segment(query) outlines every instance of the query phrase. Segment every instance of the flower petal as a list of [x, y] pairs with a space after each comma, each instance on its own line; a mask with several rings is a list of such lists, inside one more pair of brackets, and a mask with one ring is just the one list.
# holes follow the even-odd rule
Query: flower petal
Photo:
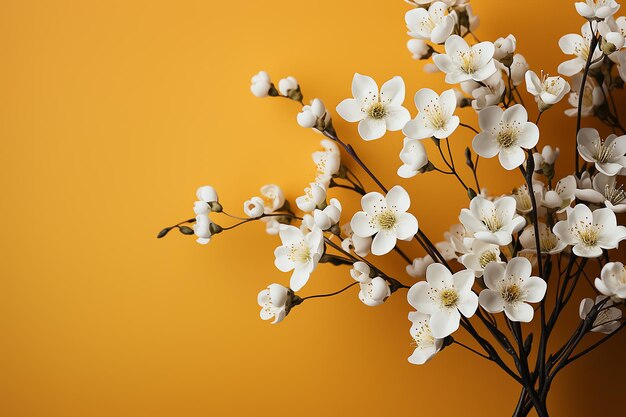
[[359, 122], [358, 129], [359, 134], [364, 140], [368, 141], [378, 139], [382, 137], [386, 131], [386, 124], [384, 119], [379, 119], [365, 118]]

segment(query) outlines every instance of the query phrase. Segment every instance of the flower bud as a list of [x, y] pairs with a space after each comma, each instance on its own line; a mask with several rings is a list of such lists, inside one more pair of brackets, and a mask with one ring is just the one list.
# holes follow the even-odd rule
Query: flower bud
[[434, 49], [423, 40], [419, 39], [410, 39], [407, 43], [407, 48], [412, 54], [412, 58], [416, 60], [422, 60], [430, 58], [434, 51]]
[[264, 202], [262, 198], [256, 196], [244, 202], [244, 211], [247, 216], [252, 218], [256, 218], [261, 216], [264, 212]]
[[251, 80], [251, 91], [254, 96], [261, 98], [266, 97], [269, 95], [277, 95], [275, 94], [269, 94], [273, 91], [275, 93], [276, 91], [273, 85], [267, 72], [261, 71], [253, 76]]
[[513, 58], [516, 47], [516, 38], [510, 34], [505, 38], [501, 38], [497, 39], [494, 43], [495, 50], [494, 51], [494, 58], [507, 67], [511, 66], [513, 62]]
[[288, 97], [293, 100], [298, 101], [302, 101], [302, 95], [300, 91], [300, 88], [297, 81], [294, 77], [290, 76], [289, 77], [281, 79], [278, 84], [278, 89], [280, 93], [284, 96]]

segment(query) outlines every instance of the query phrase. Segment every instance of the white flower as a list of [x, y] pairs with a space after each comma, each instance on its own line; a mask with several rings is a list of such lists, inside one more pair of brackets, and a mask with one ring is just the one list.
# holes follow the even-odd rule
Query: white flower
[[211, 186], [202, 186], [197, 189], [196, 194], [199, 201], [194, 202], [194, 212], [198, 215], [204, 214], [208, 214], [211, 210], [210, 203], [218, 202], [218, 196], [216, 190]]
[[193, 226], [194, 233], [197, 237], [196, 242], [201, 244], [205, 244], [209, 243], [212, 234], [210, 228], [210, 226], [212, 223], [208, 215], [209, 214], [198, 214], [196, 217], [196, 221]]
[[459, 218], [467, 231], [474, 234], [475, 238], [482, 241], [502, 246], [511, 243], [512, 239], [512, 234], [522, 229], [525, 224], [524, 218], [516, 214], [516, 202], [514, 198], [506, 196], [500, 198], [494, 202], [480, 196], [472, 198], [470, 205], [470, 209], [462, 209]]
[[[567, 34], [560, 38], [559, 45], [564, 54], [571, 55], [575, 55], [575, 58], [561, 63], [558, 67], [558, 73], [567, 76], [572, 76], [580, 72], [585, 68], [590, 49], [592, 39], [595, 35], [589, 26], [589, 23], [584, 23], [581, 29], [582, 36], [577, 34]], [[593, 52], [592, 61], [595, 61], [602, 56], [602, 52], [597, 46]], [[590, 67], [597, 68], [601, 62], [597, 62]]]
[[410, 118], [408, 110], [402, 106], [405, 96], [405, 85], [403, 79], [397, 76], [384, 83], [379, 94], [378, 85], [371, 77], [356, 73], [353, 78], [352, 87], [353, 98], [343, 100], [336, 109], [340, 116], [349, 122], [359, 122], [358, 129], [360, 136], [365, 140], [372, 140], [381, 138], [387, 130], [392, 131], [400, 131]]
[[297, 90], [299, 87], [297, 80], [294, 77], [290, 76], [289, 77], [279, 80], [278, 87], [279, 92], [284, 96], [290, 96], [290, 92]]
[[446, 73], [445, 81], [451, 84], [455, 84], [472, 79], [475, 81], [482, 81], [486, 79], [496, 71], [496, 67], [493, 60], [494, 46], [491, 42], [482, 42], [470, 47], [464, 39], [457, 35], [452, 35], [446, 40], [445, 45], [446, 54], [440, 54], [433, 56], [433, 60], [439, 69]]
[[410, 10], [405, 14], [405, 19], [409, 35], [415, 38], [425, 40], [430, 40], [434, 43], [439, 44], [443, 43], [453, 32], [456, 21], [456, 13], [447, 14], [448, 6], [440, 1], [434, 1], [427, 10], [424, 8], [418, 8]]
[[284, 194], [282, 190], [278, 185], [272, 184], [268, 184], [261, 187], [260, 191], [264, 204], [264, 214], [270, 214], [274, 212], [283, 207], [285, 203], [285, 199]]
[[407, 43], [407, 48], [411, 53], [413, 59], [418, 60], [426, 59], [430, 57], [433, 53], [433, 49], [424, 41], [420, 39], [410, 39]]
[[560, 76], [551, 77], [542, 74], [541, 80], [534, 71], [528, 71], [525, 76], [527, 88], [527, 91], [534, 96], [536, 101], [540, 104], [540, 111], [544, 111], [547, 107], [542, 108], [542, 103], [549, 107], [561, 101], [570, 90], [570, 84]]
[[[621, 310], [615, 307], [612, 307], [613, 303], [611, 300], [607, 300], [597, 313], [597, 315], [593, 322], [590, 331], [606, 334], [612, 333], [620, 327], [620, 319], [622, 318], [622, 314]], [[600, 295], [596, 297], [595, 302], [590, 298], [583, 298], [579, 307], [579, 315], [582, 320], [586, 319], [594, 306], [603, 302], [607, 297]]]
[[353, 216], [350, 225], [355, 234], [361, 237], [368, 237], [375, 234], [371, 250], [374, 255], [383, 255], [389, 252], [395, 247], [397, 239], [404, 240], [411, 240], [418, 230], [418, 221], [412, 214], [406, 212], [410, 206], [410, 198], [407, 192], [400, 186], [395, 186], [388, 192], [386, 197], [377, 192], [368, 193], [362, 197], [361, 204], [364, 211], [359, 211]]
[[619, 10], [620, 6], [615, 0], [583, 0], [585, 1], [575, 3], [576, 11], [583, 17], [590, 19], [604, 19], [615, 14]]
[[333, 225], [337, 224], [340, 218], [342, 210], [342, 207], [340, 203], [336, 198], [332, 198], [327, 206], [322, 210], [316, 208], [313, 212], [313, 216], [315, 225], [322, 230], [326, 230], [330, 229]]
[[622, 185], [617, 186], [616, 177], [610, 177], [598, 172], [593, 179], [592, 188], [576, 190], [576, 197], [582, 200], [598, 204], [603, 204], [617, 214], [626, 212], [626, 193]]
[[501, 67], [510, 78], [514, 86], [520, 85], [524, 80], [525, 74], [529, 69], [529, 65], [526, 60], [524, 56], [520, 54], [515, 54], [513, 57], [513, 61], [510, 67], [510, 72], [508, 67], [501, 65]]
[[[518, 213], [523, 214], [528, 214], [533, 210], [532, 201], [528, 187], [525, 183], [513, 190], [512, 196], [516, 201], [516, 209]], [[533, 182], [533, 190], [536, 201], [538, 205], [543, 197], [543, 183], [537, 182]], [[541, 211], [541, 206], [537, 208]], [[540, 216], [544, 213], [539, 213]]]
[[366, 282], [372, 278], [370, 275], [371, 269], [366, 263], [361, 261], [356, 261], [353, 265], [352, 269], [350, 271], [351, 277], [357, 281], [362, 283]]
[[276, 218], [277, 217], [265, 217], [260, 220], [266, 224], [266, 233], [270, 235], [277, 235], [279, 232], [281, 224]]
[[523, 164], [525, 157], [524, 149], [531, 149], [537, 144], [539, 137], [539, 130], [535, 124], [528, 121], [528, 116], [525, 108], [519, 103], [503, 111], [500, 107], [496, 106], [487, 107], [481, 110], [478, 115], [481, 132], [473, 138], [472, 146], [476, 153], [483, 157], [490, 158], [498, 155], [501, 165], [508, 170], [512, 170]]
[[[506, 87], [503, 79], [501, 71], [496, 71], [494, 74], [482, 82], [482, 86], [476, 83], [476, 86], [471, 92], [473, 99], [471, 105], [476, 110], [480, 110], [486, 107], [499, 104], [502, 100], [503, 95]], [[463, 83], [475, 83], [474, 81], [467, 81]]]
[[274, 253], [275, 257], [275, 264], [278, 269], [283, 272], [293, 271], [290, 282], [290, 287], [295, 291], [300, 290], [307, 282], [310, 275], [317, 265], [324, 251], [324, 238], [321, 230], [317, 229], [305, 234], [295, 226], [281, 225], [279, 233], [283, 246], [277, 247]]
[[599, 32], [602, 37], [601, 50], [607, 55], [611, 55], [622, 48], [625, 42], [624, 35], [621, 30], [616, 23], [616, 22], [612, 20], [608, 22], [603, 21], [598, 24], [598, 28]]
[[430, 255], [426, 255], [425, 257], [421, 258], [415, 258], [411, 265], [406, 265], [406, 271], [409, 276], [416, 278], [425, 276], [426, 270], [428, 266], [434, 263], [434, 261]]
[[296, 198], [296, 204], [298, 208], [304, 212], [311, 212], [318, 207], [325, 201], [326, 197], [326, 192], [325, 188], [321, 185], [317, 183], [310, 183], [310, 187], [304, 189], [305, 194]]
[[331, 117], [327, 111], [322, 101], [316, 98], [308, 105], [303, 106], [301, 112], [297, 116], [297, 121], [299, 125], [305, 128], [314, 128], [319, 131], [323, 131], [327, 127]]
[[[581, 116], [585, 117], [593, 115], [595, 112], [595, 108], [599, 107], [604, 101], [604, 96], [602, 89], [592, 77], [588, 77], [586, 81], [583, 93], [583, 100], [581, 110]], [[582, 74], [577, 74], [571, 78], [572, 89], [568, 98], [568, 103], [573, 107], [565, 110], [565, 114], [569, 117], [577, 117], [578, 111], [579, 94], [582, 78]]]
[[426, 314], [418, 312], [410, 312], [408, 315], [408, 319], [412, 322], [412, 326], [410, 330], [410, 334], [413, 339], [415, 347], [414, 351], [408, 360], [411, 364], [422, 365], [431, 359], [443, 346], [443, 339], [434, 338], [429, 324], [430, 320], [430, 316]]
[[333, 175], [337, 174], [340, 168], [341, 164], [340, 152], [336, 144], [332, 140], [324, 139], [320, 142], [324, 150], [312, 152], [312, 158], [316, 166], [315, 182], [320, 184], [327, 188]]
[[505, 38], [498, 38], [494, 43], [494, 59], [506, 62], [506, 58], [512, 59], [514, 53], [516, 48], [516, 39], [514, 35], [510, 34]]
[[409, 289], [407, 296], [408, 302], [419, 312], [430, 315], [429, 323], [433, 336], [437, 338], [443, 338], [451, 334], [459, 328], [461, 314], [468, 318], [474, 314], [478, 306], [478, 296], [471, 290], [475, 279], [473, 271], [465, 270], [453, 274], [443, 265], [436, 263], [428, 267], [426, 273], [426, 281], [422, 281], [415, 284]]
[[258, 295], [258, 303], [261, 307], [260, 315], [263, 320], [267, 320], [274, 318], [272, 325], [280, 322], [285, 318], [287, 311], [286, 305], [289, 298], [289, 289], [279, 284], [270, 284], [267, 289], [262, 290]]
[[371, 269], [365, 262], [359, 262], [354, 263], [350, 273], [353, 278], [358, 281], [360, 287], [359, 298], [366, 306], [376, 306], [382, 304], [391, 294], [390, 287], [384, 279], [380, 277], [370, 277]]
[[515, 257], [505, 266], [495, 263], [488, 264], [483, 273], [484, 282], [487, 287], [479, 294], [479, 304], [490, 313], [496, 313], [504, 311], [505, 315], [512, 321], [519, 322], [530, 322], [534, 314], [534, 308], [527, 303], [538, 303], [544, 298], [547, 288], [546, 282], [539, 277], [531, 276], [532, 266], [528, 259], [521, 257]]
[[553, 149], [550, 145], [545, 145], [542, 149], [541, 153], [536, 152], [533, 154], [535, 169], [535, 171], [539, 171], [543, 169], [544, 164], [550, 165], [554, 165], [554, 164], [560, 153], [560, 148]]
[[273, 87], [269, 76], [266, 71], [261, 71], [253, 76], [251, 80], [251, 91], [253, 95], [260, 98], [267, 97], [270, 91]]
[[626, 135], [618, 137], [613, 134], [609, 135], [604, 141], [600, 137], [598, 131], [592, 128], [581, 128], [577, 136], [578, 150], [581, 157], [586, 161], [591, 163], [595, 163], [596, 169], [602, 173], [609, 176], [614, 176], [618, 174], [626, 173]]
[[452, 89], [445, 91], [440, 96], [431, 89], [425, 88], [418, 91], [415, 95], [415, 104], [419, 111], [415, 119], [408, 121], [403, 129], [403, 133], [411, 139], [425, 139], [433, 136], [439, 139], [447, 138], [454, 132], [459, 125], [460, 121], [459, 117], [453, 114], [456, 108], [456, 95]]
[[451, 242], [447, 241], [436, 242], [435, 246], [444, 259], [444, 260], [448, 261], [453, 259], [457, 259], [454, 246]]
[[445, 234], [451, 243], [454, 247], [455, 252], [462, 254], [469, 253], [472, 244], [474, 239], [473, 233], [468, 232], [462, 224], [455, 224], [450, 227], [449, 231]]
[[617, 225], [616, 217], [614, 212], [607, 208], [598, 209], [592, 212], [589, 207], [583, 204], [578, 204], [568, 214], [567, 220], [560, 221], [555, 225], [553, 230], [555, 235], [568, 245], [574, 245], [573, 250], [574, 254], [581, 257], [592, 258], [598, 257], [602, 255], [602, 249], [613, 249], [618, 247], [620, 241], [626, 239], [626, 227]]
[[343, 249], [348, 252], [352, 250], [359, 256], [363, 257], [369, 254], [370, 252], [372, 241], [372, 237], [367, 237], [363, 238], [358, 236], [353, 233], [349, 223], [342, 226], [342, 230], [344, 234], [348, 235], [347, 239], [342, 240], [341, 245]]
[[626, 300], [626, 267], [620, 262], [610, 262], [605, 264], [601, 271], [601, 278], [596, 278], [594, 283], [597, 290], [604, 295], [611, 297], [614, 301], [618, 302]]
[[255, 196], [250, 199], [244, 202], [243, 209], [245, 214], [249, 217], [253, 218], [260, 217], [264, 212], [264, 202], [262, 198]]
[[360, 290], [358, 297], [365, 305], [372, 307], [380, 305], [391, 295], [391, 291], [389, 285], [383, 278], [379, 277], [370, 278], [368, 277], [359, 282]]
[[[566, 248], [567, 244], [562, 241], [547, 227], [545, 223], [538, 223], [540, 248], [541, 253], [545, 254], [552, 255], [562, 252]], [[536, 254], [536, 242], [534, 229], [534, 225], [530, 225], [521, 233], [519, 240], [523, 248], [519, 253]]]
[[503, 263], [500, 258], [500, 250], [498, 245], [477, 240], [474, 240], [471, 246], [470, 252], [461, 256], [458, 260], [469, 270], [474, 271], [476, 277], [482, 277], [485, 267], [492, 262]]
[[555, 209], [559, 213], [565, 211], [575, 199], [575, 194], [577, 186], [576, 179], [572, 174], [558, 181], [554, 190], [546, 191], [540, 202], [541, 205], [549, 209]]
[[399, 155], [403, 164], [397, 171], [398, 176], [405, 178], [410, 178], [421, 172], [428, 164], [428, 156], [425, 148], [421, 141], [417, 139], [413, 139], [406, 137], [404, 139], [404, 145]]

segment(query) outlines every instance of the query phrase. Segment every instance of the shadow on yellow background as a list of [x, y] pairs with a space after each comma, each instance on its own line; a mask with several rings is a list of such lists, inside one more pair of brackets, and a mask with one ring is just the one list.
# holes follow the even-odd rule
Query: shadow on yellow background
[[[278, 182], [292, 200], [314, 176], [310, 153], [318, 148], [320, 136], [295, 125], [297, 106], [285, 100], [258, 100], [249, 93], [249, 76], [264, 68], [276, 79], [289, 75], [297, 76], [306, 98], [321, 97], [330, 109], [349, 94], [353, 72], [372, 75], [379, 82], [401, 74], [407, 83], [407, 106], [415, 116], [412, 94], [420, 88], [446, 89], [440, 74], [425, 74], [407, 51], [404, 14], [408, 6], [401, 1], [336, 1], [298, 2], [283, 0], [256, 2], [177, 1], [4, 1], [0, 18], [2, 168], [2, 279], [0, 283], [0, 415], [8, 417], [35, 416], [134, 416], [285, 415], [510, 416], [519, 390], [498, 368], [460, 349], [448, 348], [426, 367], [411, 366], [406, 360], [411, 351], [405, 294], [400, 292], [379, 308], [365, 308], [353, 293], [308, 303], [294, 310], [283, 324], [273, 326], [259, 320], [256, 294], [270, 282], [288, 282], [289, 275], [275, 270], [272, 253], [278, 241], [256, 223], [216, 237], [207, 248], [178, 233], [158, 242], [154, 235], [161, 227], [191, 217], [196, 186], [214, 184], [225, 207], [234, 212], [265, 183]], [[517, 2], [473, 0], [474, 8], [483, 21], [477, 36], [490, 41], [513, 32], [518, 38], [518, 49], [535, 69], [553, 73], [564, 58], [556, 43], [562, 34], [578, 32], [582, 23], [570, 0]], [[441, 236], [468, 200], [456, 182], [431, 174], [404, 181], [396, 176], [403, 136], [396, 132], [367, 145], [358, 138], [356, 127], [334, 118], [341, 137], [353, 144], [386, 184], [400, 183], [413, 193], [412, 210], [429, 236]], [[563, 374], [554, 388], [550, 404], [554, 416], [602, 415], [616, 411], [625, 384], [618, 376], [625, 372], [622, 335]], [[575, 122], [562, 116], [564, 102], [542, 117], [540, 144], [556, 143], [569, 149], [561, 158], [560, 175], [571, 169]], [[303, 295], [335, 290], [351, 282], [347, 269], [321, 266], [305, 289]], [[504, 174], [495, 161], [482, 163], [481, 179], [494, 195], [522, 182], [518, 173]], [[400, 259], [390, 255], [386, 267], [410, 283]], [[338, 191], [346, 206], [344, 222], [356, 207], [354, 196]], [[465, 132], [452, 139], [458, 156], [471, 139]], [[476, 126], [474, 112], [462, 110], [463, 119]], [[414, 246], [404, 242], [402, 247], [415, 256], [423, 254]], [[576, 307], [568, 310], [572, 326], [576, 319]]]

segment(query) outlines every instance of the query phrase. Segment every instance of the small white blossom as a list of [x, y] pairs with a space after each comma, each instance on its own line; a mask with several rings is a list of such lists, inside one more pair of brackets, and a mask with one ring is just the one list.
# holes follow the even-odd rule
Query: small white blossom
[[297, 90], [299, 87], [297, 80], [294, 77], [290, 76], [279, 80], [278, 87], [279, 92], [284, 96], [290, 96], [290, 92]]
[[315, 209], [313, 212], [314, 224], [322, 230], [327, 230], [339, 222], [342, 210], [342, 207], [340, 203], [336, 198], [332, 198], [327, 206], [323, 210]]
[[433, 60], [439, 69], [446, 73], [445, 81], [450, 84], [454, 84], [469, 80], [482, 81], [486, 79], [496, 71], [496, 67], [493, 60], [494, 46], [491, 42], [482, 42], [470, 47], [464, 39], [457, 35], [451, 35], [445, 42], [445, 46], [446, 54], [433, 55]]
[[418, 60], [426, 59], [430, 57], [433, 53], [433, 49], [424, 41], [420, 39], [410, 39], [407, 43], [407, 48], [411, 53], [413, 59]]
[[270, 284], [268, 288], [259, 292], [257, 300], [259, 305], [261, 308], [260, 315], [263, 320], [268, 320], [274, 318], [272, 325], [281, 322], [285, 317], [287, 313], [286, 306], [289, 296], [289, 289], [279, 284]]
[[453, 31], [456, 23], [456, 12], [447, 14], [448, 6], [440, 1], [435, 1], [427, 8], [416, 8], [408, 11], [405, 15], [405, 20], [408, 30], [408, 34], [416, 39], [427, 40], [431, 40], [433, 43], [440, 44], [446, 41]]
[[331, 117], [321, 100], [316, 98], [308, 105], [303, 106], [301, 112], [297, 116], [297, 121], [299, 125], [305, 128], [314, 128], [319, 131], [323, 131], [329, 124]]
[[[609, 298], [600, 308], [592, 324], [590, 331], [606, 334], [612, 333], [620, 327], [620, 319], [623, 317], [620, 308], [612, 307], [613, 303]], [[603, 302], [607, 297], [600, 295], [596, 297], [595, 302], [590, 298], [583, 298], [579, 307], [579, 315], [582, 320], [586, 319], [594, 306]]]
[[500, 258], [500, 250], [498, 245], [481, 241], [476, 239], [471, 245], [470, 252], [461, 256], [458, 260], [469, 270], [474, 271], [476, 277], [482, 277], [485, 267], [490, 263], [494, 262], [503, 264], [504, 263]]
[[411, 264], [406, 266], [406, 271], [408, 275], [415, 278], [424, 277], [426, 273], [426, 270], [428, 266], [434, 263], [434, 261], [430, 255], [426, 255], [425, 257], [421, 258], [415, 258]]
[[525, 76], [527, 88], [527, 91], [534, 96], [540, 107], [540, 111], [544, 111], [546, 109], [562, 100], [570, 90], [570, 84], [560, 76], [551, 77], [542, 74], [541, 80], [534, 71], [528, 71]]
[[[580, 113], [582, 117], [587, 117], [593, 115], [595, 111], [604, 101], [604, 94], [601, 87], [598, 84], [592, 77], [588, 77], [586, 81], [583, 93], [583, 99]], [[578, 108], [579, 94], [582, 78], [582, 74], [577, 74], [571, 78], [572, 89], [568, 98], [568, 103], [573, 107], [564, 111], [568, 117], [577, 117], [578, 113]]]
[[479, 125], [482, 132], [475, 136], [472, 146], [476, 153], [483, 157], [490, 158], [498, 155], [501, 165], [508, 170], [512, 170], [523, 164], [525, 157], [524, 149], [531, 149], [537, 144], [539, 137], [539, 130], [535, 124], [528, 121], [528, 116], [525, 108], [520, 104], [516, 104], [503, 111], [499, 106], [492, 106], [482, 109], [479, 113]]
[[615, 14], [619, 10], [620, 6], [615, 0], [586, 0], [575, 3], [575, 8], [580, 15], [588, 19], [604, 19]]
[[593, 179], [592, 184], [592, 188], [580, 189], [576, 189], [576, 197], [584, 201], [599, 204], [603, 204], [617, 214], [626, 212], [626, 192], [624, 189], [623, 185], [617, 185], [617, 178], [614, 176], [610, 177], [598, 172]]
[[487, 289], [482, 290], [479, 296], [479, 304], [490, 313], [498, 313], [503, 311], [509, 320], [517, 322], [530, 322], [534, 314], [534, 308], [527, 303], [538, 303], [544, 298], [547, 288], [546, 282], [541, 278], [532, 276], [532, 265], [528, 259], [521, 257], [515, 257], [506, 266], [496, 263], [491, 263], [485, 268], [483, 276]]
[[311, 212], [321, 205], [326, 199], [326, 192], [325, 188], [321, 185], [317, 183], [310, 183], [310, 186], [304, 189], [305, 194], [296, 198], [296, 204], [298, 208], [304, 212]]
[[557, 213], [561, 213], [567, 209], [575, 199], [575, 194], [577, 185], [575, 176], [570, 175], [558, 181], [554, 189], [545, 192], [545, 193], [539, 202], [543, 207], [557, 211]]
[[510, 34], [505, 38], [498, 38], [494, 43], [495, 50], [494, 51], [494, 59], [506, 62], [507, 58], [512, 60], [512, 58], [516, 48], [516, 39], [514, 35]]
[[351, 227], [355, 234], [361, 237], [368, 237], [374, 235], [371, 251], [375, 255], [383, 255], [389, 252], [395, 247], [397, 239], [404, 240], [411, 240], [418, 230], [418, 223], [416, 217], [406, 211], [410, 208], [410, 196], [401, 186], [395, 186], [384, 196], [377, 192], [368, 193], [362, 197], [361, 202], [363, 210], [356, 213], [351, 219]]
[[626, 268], [622, 262], [610, 262], [605, 264], [601, 271], [601, 278], [596, 278], [594, 283], [597, 290], [604, 295], [612, 298], [616, 302], [618, 302], [626, 300]]
[[260, 188], [260, 192], [264, 203], [264, 214], [270, 214], [274, 212], [283, 207], [285, 203], [285, 199], [284, 194], [282, 190], [278, 185], [274, 184], [266, 184]]
[[194, 212], [198, 215], [204, 214], [208, 214], [211, 210], [210, 203], [218, 202], [218, 195], [215, 189], [211, 186], [202, 186], [197, 189], [196, 194], [198, 200], [194, 204]]
[[415, 104], [419, 111], [415, 119], [408, 121], [403, 129], [403, 133], [408, 137], [412, 139], [425, 139], [433, 136], [439, 139], [447, 138], [454, 132], [459, 125], [460, 121], [459, 117], [454, 114], [456, 107], [456, 95], [452, 89], [445, 91], [440, 96], [431, 89], [425, 88], [418, 91], [415, 95]]
[[367, 263], [360, 261], [356, 261], [353, 265], [352, 269], [350, 271], [351, 277], [357, 281], [362, 283], [367, 281], [373, 277], [370, 276], [371, 270]]
[[272, 84], [269, 76], [266, 71], [261, 71], [253, 76], [251, 80], [251, 91], [253, 95], [260, 98], [267, 97], [269, 93], [272, 88]]
[[298, 227], [286, 225], [281, 225], [279, 233], [282, 243], [274, 252], [275, 258], [275, 264], [278, 269], [283, 272], [288, 272], [293, 270], [290, 283], [290, 287], [295, 291], [299, 291], [307, 282], [312, 272], [316, 267], [324, 251], [324, 238], [321, 230], [317, 229], [305, 234]]
[[[591, 40], [595, 35], [595, 24], [593, 33], [587, 21], [581, 29], [582, 36], [578, 34], [567, 34], [560, 38], [559, 45], [564, 54], [569, 55], [575, 55], [573, 59], [561, 63], [558, 68], [558, 73], [567, 76], [572, 76], [580, 72], [585, 68], [591, 44]], [[602, 56], [602, 52], [597, 46], [592, 53], [592, 63]], [[602, 62], [597, 62], [590, 67], [595, 68], [599, 66]]]
[[529, 70], [529, 65], [526, 60], [524, 56], [520, 54], [515, 54], [513, 57], [513, 61], [510, 67], [510, 72], [508, 67], [501, 65], [501, 67], [504, 71], [511, 79], [513, 86], [519, 86], [524, 80], [526, 72]]
[[565, 243], [569, 245], [573, 245], [573, 251], [575, 255], [588, 258], [596, 258], [602, 255], [602, 249], [613, 249], [618, 247], [620, 241], [626, 239], [626, 227], [617, 225], [616, 217], [614, 212], [607, 208], [598, 209], [592, 212], [590, 208], [583, 204], [578, 204], [569, 212], [566, 220], [559, 221], [554, 227], [553, 231], [555, 235]]
[[359, 237], [353, 233], [349, 223], [342, 226], [342, 232], [348, 236], [346, 239], [342, 240], [341, 245], [343, 250], [347, 252], [352, 251], [358, 255], [362, 257], [366, 256], [370, 253], [372, 241], [372, 237]]
[[535, 169], [535, 171], [539, 171], [543, 169], [542, 166], [545, 164], [550, 165], [554, 165], [554, 164], [560, 153], [560, 149], [558, 147], [554, 149], [549, 145], [545, 145], [542, 149], [541, 153], [536, 152], [533, 154]]
[[407, 296], [408, 302], [419, 312], [430, 315], [429, 323], [433, 336], [437, 338], [443, 338], [451, 334], [459, 328], [461, 314], [468, 318], [474, 314], [478, 306], [478, 296], [471, 290], [475, 279], [473, 271], [465, 270], [453, 274], [443, 265], [436, 263], [428, 266], [426, 273], [426, 281], [422, 281], [415, 284], [409, 289]]
[[312, 152], [312, 158], [316, 166], [315, 182], [322, 185], [326, 188], [328, 187], [333, 175], [337, 174], [340, 169], [341, 163], [341, 159], [339, 150], [336, 144], [332, 140], [324, 139], [320, 142], [324, 150]]
[[381, 138], [387, 130], [392, 131], [400, 131], [410, 118], [408, 110], [402, 106], [405, 96], [405, 87], [403, 79], [397, 76], [384, 83], [379, 92], [378, 85], [371, 77], [356, 73], [353, 78], [352, 87], [353, 98], [343, 100], [336, 109], [340, 116], [349, 122], [359, 122], [358, 129], [359, 135], [365, 140], [373, 140]]
[[244, 212], [248, 217], [255, 218], [259, 217], [264, 214], [264, 203], [263, 199], [257, 196], [255, 196], [250, 199], [244, 202], [243, 208]]
[[581, 128], [577, 136], [578, 151], [581, 157], [586, 161], [595, 164], [597, 170], [606, 175], [613, 176], [626, 173], [626, 135], [617, 137], [614, 133], [610, 135], [604, 140], [601, 139], [597, 130], [592, 128]]
[[471, 94], [473, 99], [471, 103], [472, 107], [476, 110], [480, 110], [486, 107], [499, 104], [502, 100], [506, 88], [501, 71], [496, 71], [494, 74], [482, 82], [483, 86], [473, 81], [467, 81], [464, 83], [475, 83], [476, 87], [472, 89]]
[[410, 178], [421, 172], [428, 164], [428, 156], [425, 148], [421, 141], [417, 139], [413, 139], [406, 137], [404, 140], [404, 145], [400, 153], [400, 158], [403, 164], [397, 171], [398, 176], [405, 178]]
[[210, 226], [212, 223], [208, 215], [209, 214], [198, 214], [196, 217], [196, 221], [193, 226], [194, 233], [197, 237], [196, 242], [201, 244], [205, 244], [209, 243], [212, 235], [210, 228]]
[[429, 323], [430, 321], [430, 316], [426, 314], [418, 312], [410, 312], [407, 317], [412, 323], [410, 331], [411, 336], [413, 339], [415, 348], [412, 354], [408, 359], [411, 364], [420, 365], [424, 364], [430, 360], [443, 346], [443, 339], [438, 339], [433, 336]]
[[[562, 241], [550, 230], [545, 223], [538, 223], [540, 250], [543, 254], [553, 255], [561, 252], [566, 248], [567, 244]], [[530, 225], [521, 233], [519, 240], [523, 248], [519, 253], [532, 254], [536, 254], [536, 242], [534, 229], [534, 225]]]
[[380, 277], [368, 278], [363, 278], [363, 281], [359, 281], [360, 291], [358, 295], [359, 299], [366, 305], [372, 307], [380, 305], [391, 295], [391, 291], [389, 285], [383, 278]]
[[510, 244], [512, 240], [512, 234], [521, 230], [525, 224], [524, 218], [516, 214], [516, 202], [514, 198], [508, 196], [502, 197], [493, 202], [481, 196], [477, 196], [472, 199], [470, 203], [470, 209], [462, 209], [459, 218], [467, 231], [473, 234], [476, 239], [501, 246]]

